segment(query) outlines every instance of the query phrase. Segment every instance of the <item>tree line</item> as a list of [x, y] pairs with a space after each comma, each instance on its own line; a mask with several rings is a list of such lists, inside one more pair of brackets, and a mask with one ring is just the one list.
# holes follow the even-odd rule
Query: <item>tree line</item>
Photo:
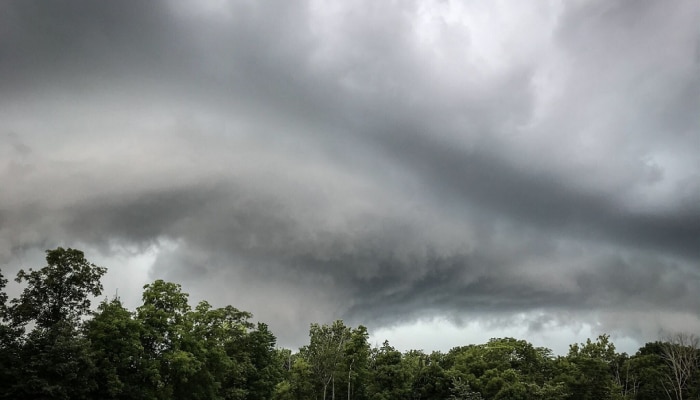
[[58, 248], [46, 251], [46, 267], [19, 271], [15, 279], [25, 287], [18, 297], [10, 300], [4, 290], [8, 281], [0, 274], [0, 399], [224, 399], [279, 400], [459, 400], [466, 399], [619, 400], [700, 399], [700, 377], [698, 341], [693, 335], [681, 334], [644, 345], [634, 354], [618, 353], [608, 335], [571, 345], [568, 354], [556, 357], [550, 349], [512, 338], [497, 338], [484, 343], [456, 347], [447, 352], [399, 351], [386, 341], [380, 346], [370, 347], [368, 330], [364, 326], [352, 327], [339, 320], [329, 324], [311, 324], [308, 344], [295, 351], [278, 347], [273, 333], [265, 323], [251, 323], [252, 315], [231, 306], [216, 308], [204, 301], [192, 307], [179, 284], [157, 280], [143, 288], [142, 304], [133, 311], [126, 309], [118, 298], [103, 300], [93, 311], [90, 299], [102, 295], [101, 279], [107, 270], [88, 262], [80, 250]]

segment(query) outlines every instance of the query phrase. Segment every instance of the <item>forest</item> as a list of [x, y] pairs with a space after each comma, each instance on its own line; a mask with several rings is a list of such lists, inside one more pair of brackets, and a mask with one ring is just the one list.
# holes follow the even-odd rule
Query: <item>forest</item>
[[117, 297], [104, 300], [94, 308], [90, 300], [102, 295], [101, 279], [107, 269], [88, 262], [81, 250], [58, 248], [46, 251], [46, 267], [18, 271], [16, 278], [22, 289], [18, 297], [10, 299], [5, 290], [8, 280], [0, 274], [0, 399], [252, 399], [379, 400], [542, 399], [602, 400], [606, 399], [673, 400], [700, 398], [699, 343], [693, 334], [681, 333], [644, 345], [634, 354], [618, 353], [608, 334], [571, 345], [566, 355], [556, 355], [550, 350], [513, 338], [494, 338], [483, 344], [466, 344], [445, 352], [399, 351], [386, 341], [379, 348], [370, 346], [368, 330], [363, 326], [352, 327], [339, 320], [329, 324], [310, 324], [308, 344], [294, 351], [276, 346], [276, 337], [265, 323], [252, 321], [252, 314], [229, 305], [219, 309], [204, 301], [192, 306], [179, 284], [157, 280], [144, 287], [141, 305], [134, 310], [126, 309]]

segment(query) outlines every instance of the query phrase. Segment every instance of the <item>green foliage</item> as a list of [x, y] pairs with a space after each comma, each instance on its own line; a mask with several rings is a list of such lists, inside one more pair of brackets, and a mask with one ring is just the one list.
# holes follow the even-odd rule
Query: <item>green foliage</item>
[[282, 373], [282, 366], [277, 362], [275, 348], [276, 338], [270, 331], [267, 325], [263, 323], [257, 323], [257, 329], [249, 333], [247, 337], [247, 353], [249, 354], [250, 364], [245, 380], [248, 388], [246, 399], [255, 400], [266, 400], [271, 398], [277, 383], [280, 382]]
[[6, 321], [7, 317], [7, 301], [8, 297], [4, 290], [8, 281], [4, 276], [0, 270], [0, 322]]
[[118, 298], [111, 301], [105, 301], [100, 304], [92, 319], [86, 322], [84, 330], [86, 338], [90, 344], [93, 359], [97, 368], [96, 379], [95, 397], [103, 399], [136, 399], [143, 398], [143, 393], [140, 382], [149, 380], [149, 375], [157, 374], [157, 371], [149, 371], [144, 365], [144, 349], [141, 343], [142, 325], [132, 317], [131, 313], [123, 307]]
[[[0, 387], [8, 388], [15, 384], [21, 378], [17, 376], [18, 371], [16, 366], [20, 365], [19, 345], [18, 341], [21, 331], [14, 328], [9, 324], [9, 317], [7, 307], [7, 302], [8, 296], [4, 291], [7, 281], [0, 271]], [[0, 391], [0, 398], [9, 398], [8, 396]]]
[[443, 367], [444, 355], [439, 352], [434, 352], [429, 355], [420, 350], [411, 350], [403, 354], [402, 364], [406, 374], [411, 377], [410, 392], [410, 398], [429, 399], [447, 399], [452, 393], [452, 378], [448, 376], [448, 372]]
[[303, 357], [297, 356], [293, 358], [292, 363], [288, 372], [288, 378], [276, 385], [272, 398], [276, 400], [302, 400], [315, 398], [315, 391], [314, 378], [311, 365]]
[[64, 249], [60, 247], [54, 250], [47, 250], [46, 260], [48, 265], [39, 270], [19, 271], [17, 275], [16, 281], [21, 283], [26, 281], [27, 285], [19, 298], [11, 301], [11, 315], [16, 324], [21, 325], [33, 320], [39, 328], [49, 328], [63, 320], [68, 320], [74, 323], [82, 316], [86, 315], [90, 309], [90, 296], [99, 296], [103, 289], [100, 279], [106, 272], [106, 268], [96, 266], [85, 259], [82, 251], [71, 249]]
[[[19, 298], [11, 300], [9, 308], [3, 307], [3, 319], [13, 322], [10, 326], [3, 325], [1, 342], [2, 362], [14, 362], [13, 371], [3, 373], [3, 380], [14, 375], [15, 381], [8, 388], [5, 397], [18, 399], [52, 398], [77, 399], [88, 398], [95, 385], [94, 377], [95, 369], [89, 350], [89, 342], [79, 333], [80, 318], [88, 314], [90, 307], [90, 297], [101, 295], [102, 287], [100, 279], [107, 270], [87, 262], [82, 251], [59, 248], [46, 252], [46, 266], [38, 270], [19, 271], [16, 278], [17, 283], [27, 283]], [[33, 330], [26, 335], [23, 327], [33, 321]], [[6, 281], [1, 278], [3, 287]], [[7, 301], [3, 294], [3, 302]]]
[[58, 322], [49, 329], [38, 328], [33, 330], [24, 340], [19, 350], [19, 358], [21, 362], [20, 379], [9, 388], [9, 398], [20, 399], [89, 399], [95, 387], [95, 367], [89, 349], [89, 342], [83, 337], [79, 333], [71, 323], [65, 320]]
[[302, 348], [300, 352], [310, 365], [315, 382], [322, 399], [326, 398], [330, 386], [333, 398], [335, 394], [335, 383], [336, 378], [342, 379], [342, 375], [341, 371], [345, 361], [345, 352], [346, 346], [351, 337], [351, 331], [349, 327], [345, 326], [343, 322], [338, 320], [331, 325], [327, 325], [311, 324], [309, 333], [310, 339], [309, 345]]
[[149, 397], [160, 399], [170, 399], [174, 397], [197, 371], [200, 363], [196, 358], [190, 356], [185, 349], [190, 323], [186, 317], [190, 309], [188, 302], [188, 295], [182, 292], [180, 285], [161, 280], [157, 280], [151, 284], [144, 286], [143, 303], [137, 310], [136, 317], [142, 327], [140, 340], [144, 349], [144, 369], [149, 372], [143, 388]]
[[412, 377], [406, 363], [403, 363], [403, 358], [401, 353], [385, 341], [381, 347], [372, 352], [372, 357], [370, 363], [373, 378], [368, 387], [371, 400], [406, 399], [410, 398]]
[[345, 362], [344, 366], [347, 371], [347, 399], [365, 399], [367, 396], [365, 383], [368, 379], [370, 373], [369, 368], [369, 362], [371, 350], [369, 343], [369, 334], [366, 327], [361, 325], [357, 328], [351, 330], [350, 337], [345, 347], [345, 355], [344, 353]]
[[450, 390], [451, 393], [448, 400], [482, 400], [482, 397], [481, 393], [473, 391], [468, 382], [462, 380], [458, 378], [453, 378], [452, 382], [452, 386]]
[[663, 343], [658, 341], [647, 343], [641, 347], [634, 356], [628, 362], [633, 378], [633, 384], [635, 388], [635, 400], [649, 400], [666, 398], [667, 394], [664, 388], [666, 378], [670, 372], [669, 368], [662, 358], [663, 350]]
[[378, 348], [369, 348], [369, 333], [363, 325], [353, 329], [339, 320], [329, 325], [310, 324], [309, 343], [297, 352], [276, 348], [276, 337], [265, 323], [250, 323], [251, 314], [231, 306], [215, 308], [203, 300], [193, 310], [179, 284], [158, 280], [144, 287], [143, 304], [132, 313], [117, 299], [103, 302], [90, 314], [90, 299], [103, 291], [100, 281], [106, 270], [88, 262], [81, 251], [59, 248], [47, 251], [47, 266], [39, 270], [19, 271], [16, 281], [27, 284], [18, 299], [9, 299], [4, 289], [8, 281], [0, 273], [0, 399], [139, 399], [342, 400], [521, 400], [651, 400], [699, 397], [700, 387], [697, 341], [672, 341], [648, 343], [632, 356], [617, 353], [608, 335], [571, 346], [567, 356], [555, 358], [550, 349], [534, 347], [526, 341], [509, 338], [490, 339], [486, 344], [457, 347], [446, 353], [413, 350], [402, 353], [387, 342]]
[[568, 383], [572, 394], [571, 398], [579, 400], [594, 400], [615, 399], [620, 390], [613, 378], [613, 370], [616, 358], [615, 348], [607, 335], [600, 335], [594, 343], [589, 338], [585, 344], [572, 344], [566, 358], [569, 363], [568, 373], [569, 377]]
[[236, 348], [252, 325], [247, 321], [252, 315], [246, 312], [240, 311], [230, 305], [224, 308], [213, 309], [207, 302], [203, 300], [189, 316], [192, 320], [192, 330], [191, 337], [196, 340], [196, 352], [203, 361], [204, 367], [197, 372], [192, 380], [197, 382], [200, 387], [200, 392], [209, 394], [205, 398], [220, 398], [224, 399], [235, 398], [242, 398], [245, 393], [243, 389], [238, 389], [236, 385], [240, 386], [244, 379], [240, 365], [242, 356], [236, 357]]

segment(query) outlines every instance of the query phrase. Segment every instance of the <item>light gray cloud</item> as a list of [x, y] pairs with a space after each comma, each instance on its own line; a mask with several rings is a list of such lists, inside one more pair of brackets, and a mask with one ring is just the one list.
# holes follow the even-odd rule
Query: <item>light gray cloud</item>
[[510, 315], [533, 313], [518, 322], [532, 331], [585, 319], [644, 341], [679, 314], [697, 322], [698, 262], [700, 258], [700, 122], [694, 112], [700, 105], [699, 6], [691, 1], [673, 4], [589, 1], [563, 4], [412, 2], [397, 4], [342, 5], [319, 2], [122, 2], [117, 6], [100, 2], [3, 2], [0, 23], [0, 59], [0, 184], [0, 263], [9, 264], [28, 251], [78, 243], [117, 261], [127, 253], [154, 254], [149, 276], [182, 282], [195, 298], [233, 304], [269, 321], [285, 344], [299, 344], [309, 322], [343, 318], [377, 327], [439, 315], [457, 322], [476, 317], [504, 327]]

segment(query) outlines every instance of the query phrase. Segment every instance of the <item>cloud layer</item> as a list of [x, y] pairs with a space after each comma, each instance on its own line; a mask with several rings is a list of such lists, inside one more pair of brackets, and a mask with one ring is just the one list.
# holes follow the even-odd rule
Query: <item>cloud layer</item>
[[[547, 323], [563, 326], [582, 320], [644, 341], [662, 329], [699, 328], [700, 250], [700, 32], [700, 6], [691, 0], [673, 3], [588, 1], [557, 3], [415, 1], [398, 3], [258, 2], [214, 0], [194, 3], [125, 1], [114, 5], [84, 1], [3, 1], [0, 21], [0, 155], [0, 263], [11, 266], [21, 254], [58, 245], [85, 246], [114, 261], [128, 252], [154, 254], [149, 275], [182, 282], [194, 297], [233, 304], [269, 321], [284, 343], [299, 343], [309, 322], [343, 318], [377, 327], [437, 316], [459, 323], [469, 320], [506, 321], [514, 315], [532, 315], [517, 323], [537, 332]], [[112, 264], [110, 280], [128, 279]]]

